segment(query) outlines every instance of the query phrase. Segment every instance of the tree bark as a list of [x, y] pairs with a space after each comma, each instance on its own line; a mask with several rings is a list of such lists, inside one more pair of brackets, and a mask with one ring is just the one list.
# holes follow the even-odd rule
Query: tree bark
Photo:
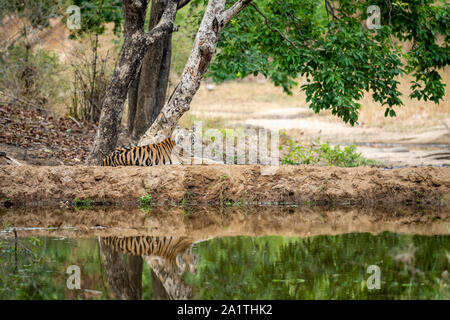
[[[128, 132], [132, 140], [137, 142], [154, 121], [164, 105], [169, 77], [171, 59], [172, 47], [171, 43], [173, 34], [169, 33], [159, 40], [149, 46], [143, 61], [141, 69], [128, 94]], [[167, 6], [169, 0], [153, 0], [151, 5], [149, 31], [156, 26]]]
[[125, 34], [125, 38], [118, 64], [110, 81], [104, 101], [100, 117], [99, 125], [94, 142], [93, 148], [87, 160], [88, 164], [100, 164], [103, 158], [110, 154], [114, 149], [116, 145], [120, 127], [123, 112], [124, 102], [129, 88], [141, 64], [148, 47], [169, 33], [173, 31], [173, 24], [176, 14], [179, 0], [169, 0], [166, 9], [157, 25], [150, 32], [144, 32], [143, 27], [147, 5], [147, 0], [123, 0], [123, 10]]
[[220, 37], [219, 34], [226, 24], [253, 0], [239, 0], [230, 8], [225, 11], [225, 4], [226, 0], [210, 0], [207, 6], [199, 29], [195, 39], [193, 49], [181, 77], [181, 81], [177, 85], [152, 126], [144, 133], [139, 142], [140, 146], [159, 142], [170, 136], [182, 115], [190, 109], [190, 104], [200, 85], [201, 79], [206, 72], [210, 63]]
[[[190, 1], [188, 0], [168, 0], [168, 4], [158, 24], [150, 31], [146, 33], [142, 31], [142, 24], [145, 17], [147, 2], [143, 0], [123, 0], [125, 39], [120, 59], [108, 87], [101, 114], [99, 126], [96, 135], [93, 148], [86, 163], [99, 165], [103, 159], [113, 151], [117, 142], [123, 111], [124, 102], [129, 88], [141, 64], [148, 47], [172, 31], [177, 9]], [[239, 0], [230, 8], [225, 10], [225, 0], [209, 0], [198, 32], [195, 40], [193, 49], [183, 72], [181, 80], [174, 90], [155, 121], [152, 125], [140, 139], [139, 145], [159, 142], [171, 135], [179, 119], [190, 107], [190, 102], [200, 86], [200, 82], [209, 65], [219, 40], [219, 33], [230, 20], [249, 4], [253, 0]]]
[[128, 94], [128, 114], [127, 123], [128, 135], [131, 136], [133, 131], [136, 113], [137, 101], [139, 84], [141, 75], [141, 71], [139, 70], [129, 89]]
[[178, 300], [192, 300], [195, 295], [193, 286], [189, 285], [184, 281], [179, 268], [174, 262], [169, 262], [166, 258], [162, 257], [157, 258], [149, 256], [142, 258], [150, 267], [152, 271], [152, 281], [158, 279], [157, 283], [152, 286], [155, 291], [154, 292], [155, 298], [159, 299]]
[[111, 247], [103, 242], [103, 240], [99, 237], [99, 245], [103, 263], [107, 278], [108, 285], [114, 297], [120, 300], [140, 300], [142, 297], [142, 279], [143, 261], [142, 257], [130, 254], [129, 255], [116, 251]]

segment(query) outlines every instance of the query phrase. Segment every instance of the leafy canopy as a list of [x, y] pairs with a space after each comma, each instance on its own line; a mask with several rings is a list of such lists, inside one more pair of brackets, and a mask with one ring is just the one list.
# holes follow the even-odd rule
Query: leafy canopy
[[71, 35], [73, 37], [88, 33], [102, 34], [105, 30], [105, 24], [112, 22], [114, 26], [113, 32], [117, 35], [121, 32], [121, 28], [123, 20], [122, 11], [122, 0], [63, 0], [66, 6], [71, 5], [75, 5], [80, 8], [81, 22], [81, 28], [78, 30], [74, 30]]
[[80, 7], [81, 27], [79, 30], [72, 30], [71, 36], [74, 37], [87, 33], [93, 33], [102, 34], [105, 29], [105, 24], [110, 22], [114, 23], [114, 31], [117, 35], [120, 31], [123, 20], [122, 13], [122, 1], [120, 0], [22, 0], [8, 0], [1, 2], [0, 11], [0, 25], [5, 16], [12, 15], [25, 19], [35, 28], [41, 28], [49, 27], [49, 20], [52, 18], [62, 17], [64, 23], [70, 15], [65, 11], [69, 6], [74, 5]]
[[0, 26], [6, 16], [10, 15], [14, 15], [20, 19], [24, 19], [28, 21], [32, 27], [37, 28], [43, 28], [49, 26], [49, 19], [53, 18], [57, 16], [58, 12], [57, 13], [58, 0], [9, 0], [5, 1], [0, 1]]
[[[430, 100], [438, 103], [444, 96], [444, 84], [438, 70], [449, 64], [450, 9], [446, 1], [417, 0], [394, 1], [384, 0], [365, 1], [357, 0], [325, 1], [313, 0], [255, 0], [258, 10], [251, 4], [228, 24], [222, 33], [215, 59], [208, 74], [217, 82], [261, 73], [290, 94], [299, 76], [305, 76], [308, 82], [300, 87], [305, 91], [311, 109], [318, 113], [322, 110], [331, 110], [333, 114], [353, 125], [357, 123], [360, 106], [358, 102], [366, 92], [371, 92], [373, 99], [386, 107], [385, 116], [395, 116], [394, 107], [402, 105], [398, 76], [410, 73], [413, 77], [411, 98]], [[380, 29], [367, 29], [363, 22], [373, 13], [367, 13], [368, 5], [377, 5], [380, 9]], [[203, 0], [196, 0], [193, 4], [200, 4]], [[329, 9], [327, 2], [334, 8]], [[235, 2], [230, 0], [228, 6]]]

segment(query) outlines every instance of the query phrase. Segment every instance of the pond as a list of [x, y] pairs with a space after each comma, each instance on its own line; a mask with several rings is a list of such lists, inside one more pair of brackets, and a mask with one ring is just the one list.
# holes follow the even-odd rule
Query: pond
[[[417, 224], [411, 222], [416, 213], [399, 214], [398, 221], [408, 218], [410, 230], [395, 227], [388, 231], [387, 218], [382, 219], [372, 211], [368, 213], [363, 210], [328, 210], [297, 208], [289, 214], [281, 210], [261, 208], [258, 214], [248, 210], [244, 217], [254, 222], [246, 227], [240, 219], [243, 212], [242, 208], [229, 212], [195, 211], [172, 220], [175, 213], [169, 210], [164, 218], [158, 216], [162, 213], [130, 210], [130, 218], [141, 214], [148, 219], [140, 220], [141, 228], [129, 225], [124, 228], [115, 227], [100, 214], [107, 212], [109, 217], [116, 217], [114, 210], [54, 211], [61, 216], [97, 215], [104, 219], [105, 227], [95, 223], [88, 227], [72, 222], [75, 226], [56, 224], [43, 226], [36, 222], [27, 226], [20, 222], [24, 215], [32, 217], [30, 210], [1, 212], [2, 222], [9, 221], [0, 238], [0, 299], [322, 299], [450, 299], [450, 283], [448, 275], [450, 268], [450, 231], [447, 213], [436, 212], [433, 220], [420, 222], [421, 212]], [[312, 233], [303, 232], [291, 219], [302, 221], [302, 225], [311, 228]], [[275, 222], [265, 217], [266, 210], [279, 226], [268, 228], [266, 224]], [[50, 219], [51, 213], [44, 211], [42, 216], [53, 224], [58, 221]], [[214, 226], [206, 222], [212, 213], [216, 218]], [[317, 214], [321, 219], [308, 225], [306, 220], [315, 221], [312, 217]], [[362, 226], [361, 221], [366, 221], [366, 226], [359, 230], [356, 225]], [[348, 215], [357, 215], [360, 220], [350, 219]], [[165, 219], [170, 226], [160, 227]], [[331, 219], [335, 223], [328, 229]]]

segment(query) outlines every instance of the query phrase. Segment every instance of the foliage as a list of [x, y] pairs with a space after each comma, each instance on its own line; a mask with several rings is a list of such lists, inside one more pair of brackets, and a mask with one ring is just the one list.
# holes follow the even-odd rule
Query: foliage
[[[380, 0], [369, 2], [381, 8], [381, 28], [370, 30], [364, 27], [363, 21], [367, 19], [367, 1], [357, 0], [344, 0], [328, 2], [336, 5], [333, 11], [325, 9], [325, 1], [313, 0], [258, 0], [254, 2], [267, 18], [268, 26], [263, 16], [251, 5], [230, 22], [222, 32], [216, 56], [209, 73], [217, 82], [261, 73], [290, 94], [299, 77], [305, 77], [308, 82], [300, 87], [305, 91], [310, 108], [317, 113], [323, 110], [331, 110], [333, 114], [353, 125], [358, 122], [358, 113], [361, 106], [358, 102], [366, 92], [370, 92], [374, 100], [385, 107], [385, 116], [396, 116], [394, 108], [402, 105], [397, 78], [406, 72], [414, 77], [411, 98], [440, 102], [444, 95], [444, 84], [438, 71], [449, 64], [450, 6], [444, 1], [425, 0], [385, 1]], [[395, 39], [410, 41], [411, 47], [401, 47]], [[205, 4], [206, 0], [194, 0], [195, 5]], [[235, 1], [227, 1], [228, 7]]]
[[[100, 292], [100, 295], [88, 297], [87, 293], [82, 289], [91, 289], [94, 284], [101, 284], [102, 277], [101, 266], [101, 260], [97, 241], [89, 239], [69, 240], [30, 237], [26, 238], [18, 238], [17, 252], [14, 248], [14, 239], [0, 240], [0, 299], [26, 300], [87, 299], [104, 299], [108, 298], [107, 292]], [[68, 265], [75, 265], [80, 266], [81, 274], [81, 290], [68, 290], [66, 286], [68, 276], [66, 272]]]
[[193, 7], [188, 8], [190, 9], [185, 8], [178, 11], [176, 16], [175, 25], [180, 26], [180, 29], [172, 34], [172, 48], [171, 71], [177, 75], [180, 76], [183, 70], [191, 52], [195, 36], [198, 29], [194, 21], [194, 14], [199, 10]]
[[[81, 18], [81, 30], [75, 30], [71, 33], [73, 38], [88, 34], [104, 34], [106, 23], [114, 23], [113, 31], [115, 35], [122, 37], [123, 12], [122, 14], [122, 1], [118, 0], [97, 0], [93, 1], [87, 0], [68, 1], [67, 4], [74, 4], [80, 7]], [[192, 23], [192, 12], [199, 11], [192, 7], [189, 11], [185, 9], [177, 12], [177, 16], [174, 24], [182, 26], [179, 31], [172, 34], [172, 50], [171, 69], [176, 75], [181, 75], [192, 48], [193, 41], [197, 30], [196, 26]], [[144, 29], [148, 30], [151, 3], [148, 6]]]
[[[81, 22], [80, 29], [71, 31], [71, 39], [77, 39], [81, 37], [87, 37], [91, 45], [90, 52], [92, 52], [92, 58], [85, 52], [78, 52], [78, 59], [70, 64], [74, 72], [71, 93], [71, 104], [68, 108], [70, 114], [76, 118], [85, 120], [98, 121], [100, 117], [101, 107], [103, 101], [106, 94], [107, 85], [113, 71], [106, 67], [116, 65], [108, 52], [102, 57], [99, 49], [99, 36], [105, 33], [107, 23], [114, 23], [113, 31], [116, 36], [121, 35], [121, 27], [123, 22], [122, 11], [122, 3], [118, 0], [97, 0], [93, 1], [81, 0], [74, 1], [63, 1], [64, 6], [75, 5], [80, 8]], [[63, 21], [65, 21], [69, 16], [65, 15]], [[113, 39], [112, 41], [117, 43], [118, 39]]]
[[59, 0], [41, 0], [39, 1], [33, 0], [6, 1], [1, 1], [0, 12], [0, 26], [2, 22], [4, 17], [11, 14], [16, 15], [17, 17], [26, 19], [30, 23], [32, 27], [37, 28], [43, 28], [49, 26], [49, 19], [58, 16], [58, 6], [60, 2]]
[[56, 75], [61, 71], [58, 60], [55, 54], [40, 48], [34, 51], [33, 47], [38, 41], [38, 33], [50, 25], [50, 19], [58, 16], [60, 0], [43, 0], [39, 1], [27, 0], [19, 1], [3, 1], [0, 10], [1, 45], [0, 54], [0, 89], [9, 104], [19, 103], [26, 106], [37, 106], [41, 107], [47, 104], [57, 104], [65, 88], [63, 83], [56, 79]]
[[[384, 232], [376, 236], [369, 234], [347, 234], [335, 236], [319, 236], [307, 238], [277, 237], [229, 237], [219, 238], [197, 244], [194, 251], [199, 257], [198, 275], [192, 282], [197, 291], [196, 299], [388, 299], [449, 299], [448, 284], [442, 283], [441, 274], [450, 267], [447, 256], [449, 241], [448, 236], [434, 236], [402, 235]], [[368, 290], [366, 282], [370, 274], [366, 273], [368, 265], [378, 265], [381, 269], [381, 288], [377, 290]], [[409, 264], [400, 260], [401, 255], [407, 253], [412, 245], [416, 250]]]
[[56, 85], [58, 81], [56, 77], [60, 67], [58, 59], [56, 55], [43, 49], [33, 51], [22, 41], [18, 41], [14, 46], [10, 46], [8, 51], [4, 52], [0, 52], [0, 87], [10, 97], [23, 97], [27, 100], [29, 104], [42, 106], [58, 97], [63, 87]]
[[89, 199], [81, 199], [77, 197], [73, 200], [72, 204], [76, 209], [89, 208], [91, 207], [91, 202], [93, 202]]
[[142, 210], [146, 213], [148, 213], [150, 211], [150, 207], [152, 206], [153, 199], [151, 195], [147, 193], [145, 195], [141, 196], [139, 200], [138, 199], [138, 204], [141, 210]]
[[[121, 27], [123, 22], [121, 1], [117, 0], [99, 0], [93, 1], [78, 0], [65, 3], [67, 5], [75, 5], [80, 8], [81, 22], [80, 30], [71, 30], [71, 38], [74, 39], [86, 36], [91, 44], [89, 50], [92, 54], [92, 58], [85, 52], [79, 52], [76, 60], [70, 64], [74, 72], [71, 93], [71, 104], [68, 109], [70, 114], [76, 118], [85, 120], [98, 121], [100, 117], [101, 105], [105, 97], [108, 83], [111, 76], [112, 72], [107, 66], [114, 66], [115, 64], [108, 51], [103, 57], [99, 50], [99, 35], [104, 34], [107, 23], [114, 23], [113, 33], [117, 36], [121, 35]], [[69, 18], [66, 14], [65, 19]], [[112, 41], [118, 41], [116, 38]]]
[[[0, 274], [0, 296], [4, 299], [10, 296], [14, 296], [18, 299], [37, 299], [47, 297], [35, 289], [36, 285], [37, 279], [44, 269], [42, 266], [43, 259], [39, 252], [44, 242], [37, 238], [31, 237], [26, 239], [15, 238], [4, 240], [0, 240], [0, 268], [2, 272]], [[26, 282], [22, 279], [33, 278], [33, 281]]]
[[282, 164], [317, 164], [324, 162], [331, 166], [348, 167], [367, 166], [374, 165], [378, 162], [374, 160], [364, 158], [361, 154], [356, 152], [356, 144], [354, 143], [341, 149], [340, 145], [331, 146], [328, 142], [320, 144], [320, 137], [311, 144], [309, 148], [300, 145], [296, 145], [293, 140], [289, 140], [289, 146], [288, 153], [282, 161]]
[[[197, 275], [184, 278], [188, 283], [195, 287], [196, 299], [426, 299], [450, 299], [449, 281], [443, 276], [449, 267], [449, 257], [450, 237], [444, 236], [407, 235], [384, 232], [377, 235], [366, 233], [356, 233], [333, 236], [326, 235], [304, 238], [275, 236], [253, 237], [242, 236], [217, 238], [195, 244], [193, 250], [199, 259]], [[17, 238], [19, 243], [17, 251], [14, 250], [14, 239], [0, 240], [0, 299], [111, 299], [106, 286], [107, 282], [97, 239], [29, 238]], [[78, 265], [81, 269], [81, 290], [67, 290], [66, 283], [68, 276], [65, 271], [69, 265]], [[378, 265], [381, 270], [381, 289], [368, 290], [366, 283], [369, 276], [366, 269], [370, 265]], [[151, 272], [145, 264], [142, 276], [143, 299], [154, 299]], [[85, 289], [98, 291], [97, 295], [89, 297]]]
[[[72, 30], [71, 38], [75, 38], [90, 33], [99, 35], [105, 33], [105, 25], [112, 22], [114, 26], [113, 30], [116, 35], [120, 34], [123, 21], [122, 10], [122, 1], [118, 0], [64, 0], [63, 2], [65, 6], [74, 5], [80, 7], [81, 21], [81, 28], [78, 30]], [[67, 19], [68, 15], [64, 17]]]

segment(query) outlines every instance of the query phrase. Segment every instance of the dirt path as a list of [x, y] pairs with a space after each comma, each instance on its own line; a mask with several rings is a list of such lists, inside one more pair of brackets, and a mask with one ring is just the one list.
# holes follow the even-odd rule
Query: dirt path
[[363, 167], [355, 168], [322, 167], [304, 166], [288, 166], [274, 167], [254, 165], [199, 165], [197, 166], [161, 166], [144, 168], [132, 167], [110, 168], [106, 167], [70, 166], [41, 167], [35, 166], [0, 166], [0, 202], [28, 205], [56, 204], [61, 201], [73, 201], [76, 197], [106, 204], [136, 203], [139, 198], [147, 193], [151, 195], [154, 204], [162, 205], [201, 204], [217, 204], [232, 205], [268, 203], [273, 204], [287, 203], [292, 204], [324, 204], [345, 205], [354, 204], [367, 206], [407, 204], [417, 206], [447, 206], [450, 202], [450, 168], [440, 168], [428, 167], [387, 170]]
[[[217, 86], [211, 91], [202, 86], [192, 104], [190, 116], [205, 122], [205, 126], [229, 128], [262, 128], [284, 132], [288, 138], [308, 147], [313, 140], [320, 137], [321, 141], [341, 145], [356, 142], [358, 146], [357, 151], [367, 158], [378, 160], [383, 167], [425, 166], [444, 166], [450, 164], [450, 104], [445, 100], [439, 105], [416, 101], [405, 98], [405, 107], [396, 109], [397, 118], [384, 118], [382, 107], [373, 102], [370, 97], [363, 98], [359, 124], [352, 127], [328, 112], [315, 113], [307, 107], [304, 94], [296, 90], [292, 96], [288, 96], [267, 83], [251, 82], [229, 82]], [[408, 82], [405, 78], [402, 83], [405, 90], [408, 86]]]
[[295, 131], [300, 131], [303, 139], [312, 140], [319, 138], [323, 141], [329, 141], [336, 144], [342, 144], [355, 142], [359, 145], [358, 150], [364, 157], [380, 161], [383, 166], [425, 166], [430, 165], [441, 166], [450, 164], [450, 132], [443, 122], [437, 126], [428, 128], [423, 132], [417, 132], [409, 130], [404, 132], [390, 132], [380, 128], [364, 126], [352, 127], [342, 122], [332, 122], [324, 117], [314, 117], [311, 111], [305, 108], [292, 108], [281, 111], [282, 117], [280, 117], [280, 111], [275, 109], [248, 115], [249, 118], [241, 122], [237, 121], [236, 126], [244, 125], [274, 130]]
[[306, 108], [281, 108], [250, 112], [237, 111], [197, 112], [192, 114], [202, 117], [215, 117], [226, 119], [230, 125], [234, 127], [261, 128], [283, 132], [303, 143], [307, 144], [318, 138], [323, 142], [342, 145], [357, 142], [358, 150], [366, 158], [377, 160], [385, 167], [406, 166], [441, 166], [450, 164], [450, 131], [446, 126], [445, 118], [442, 123], [433, 127], [426, 128], [423, 132], [412, 130], [407, 130], [403, 132], [390, 132], [382, 128], [372, 127], [362, 125], [353, 127], [335, 119], [322, 116], [315, 116], [313, 112]]

